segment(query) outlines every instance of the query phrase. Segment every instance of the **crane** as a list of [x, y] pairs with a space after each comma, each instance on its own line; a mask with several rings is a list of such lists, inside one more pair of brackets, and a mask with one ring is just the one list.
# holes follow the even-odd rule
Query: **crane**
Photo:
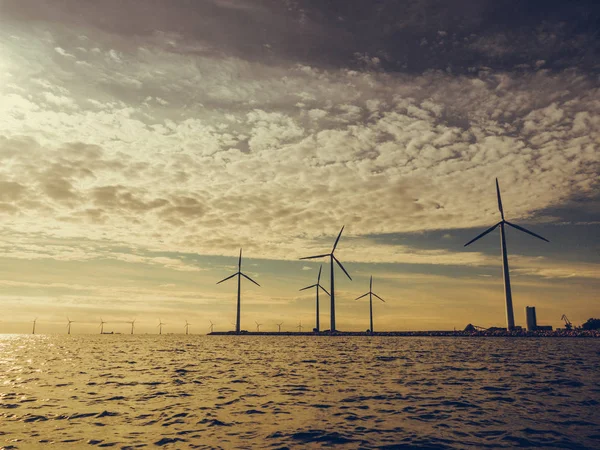
[[567, 330], [571, 330], [572, 328], [572, 324], [568, 318], [564, 313], [561, 318], [561, 320], [564, 320], [565, 324], [565, 329]]

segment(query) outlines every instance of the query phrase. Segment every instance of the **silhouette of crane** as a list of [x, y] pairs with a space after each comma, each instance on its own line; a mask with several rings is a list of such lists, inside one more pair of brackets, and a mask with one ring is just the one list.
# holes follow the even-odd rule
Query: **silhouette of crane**
[[564, 320], [565, 324], [565, 329], [568, 330], [572, 330], [572, 324], [571, 322], [565, 314], [563, 314], [561, 318], [561, 320]]

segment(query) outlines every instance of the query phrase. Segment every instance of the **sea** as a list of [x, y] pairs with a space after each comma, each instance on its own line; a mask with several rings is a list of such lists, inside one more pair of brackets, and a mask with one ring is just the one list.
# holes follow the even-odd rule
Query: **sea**
[[271, 449], [301, 448], [398, 449], [531, 448], [600, 449], [600, 339], [562, 338], [311, 336], [108, 335], [0, 335], [0, 449], [66, 448]]

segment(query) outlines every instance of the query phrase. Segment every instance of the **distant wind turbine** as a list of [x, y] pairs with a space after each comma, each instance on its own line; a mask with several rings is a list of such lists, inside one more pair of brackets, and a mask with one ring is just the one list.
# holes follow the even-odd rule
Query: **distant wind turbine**
[[67, 334], [70, 335], [71, 333], [71, 323], [75, 322], [73, 321], [72, 321], [67, 317], [68, 322], [67, 327]]
[[159, 317], [159, 325], [158, 323], [157, 328], [159, 328], [159, 335], [162, 335], [162, 326], [167, 324], [165, 323], [163, 323]]
[[242, 252], [241, 248], [240, 251], [238, 266], [238, 272], [218, 282], [217, 284], [221, 283], [236, 276], [238, 277], [237, 302], [236, 328], [236, 333], [240, 334], [240, 322], [241, 290], [241, 278], [242, 276], [255, 284], [260, 287], [260, 285], [255, 281], [248, 276], [241, 272]]
[[213, 333], [214, 329], [214, 323], [212, 321], [208, 321], [210, 322], [210, 328], [209, 326], [210, 332], [211, 333]]
[[256, 325], [256, 331], [259, 332], [260, 332], [260, 326], [263, 325], [255, 321]]
[[300, 321], [297, 327], [299, 332], [302, 332], [303, 326], [302, 327], [301, 321]]
[[283, 323], [284, 322], [280, 323], [277, 324], [278, 328], [278, 332], [281, 332], [281, 327]]
[[336, 331], [335, 314], [335, 299], [334, 276], [334, 261], [335, 261], [351, 281], [352, 279], [348, 273], [340, 262], [334, 255], [335, 250], [339, 241], [344, 228], [343, 226], [336, 240], [330, 253], [307, 257], [299, 258], [303, 260], [310, 259], [314, 259], [326, 257], [330, 257], [330, 305], [331, 303], [330, 310], [330, 328], [331, 332]]
[[369, 295], [370, 317], [370, 330], [371, 334], [374, 330], [373, 329], [373, 314], [372, 301], [372, 297], [374, 296], [383, 302], [385, 302], [384, 300], [372, 291], [373, 279], [372, 275], [370, 278], [370, 287], [369, 292], [366, 293], [355, 299], [356, 300], [360, 299], [368, 295]]
[[330, 295], [328, 291], [324, 287], [320, 285], [320, 280], [322, 268], [321, 264], [318, 275], [317, 283], [306, 287], [299, 290], [301, 291], [313, 288], [315, 288], [316, 292], [316, 326], [315, 328], [318, 333], [320, 330], [320, 324], [319, 301], [319, 290], [321, 289], [328, 295]]
[[131, 330], [130, 334], [134, 335], [134, 326], [136, 319], [131, 320], [133, 321], [126, 322], [130, 324], [131, 324]]
[[101, 317], [100, 328], [100, 334], [101, 334], [105, 333], [103, 331], [103, 327], [105, 323], [108, 323], [104, 321], [103, 320]]
[[514, 317], [510, 281], [508, 260], [505, 233], [505, 225], [508, 225], [514, 228], [544, 241], [549, 242], [547, 239], [524, 228], [515, 224], [509, 222], [505, 220], [504, 216], [498, 179], [496, 177], [496, 183], [498, 206], [501, 216], [501, 221], [497, 223], [464, 245], [465, 247], [476, 241], [487, 234], [491, 232], [500, 226], [500, 232], [504, 282], [506, 307], [507, 329], [510, 330], [514, 329]]
[[190, 325], [186, 319], [185, 324], [185, 326], [184, 327], [186, 331], [186, 333], [184, 334], [188, 335], [189, 333], [189, 327], [191, 324]]
[[32, 323], [33, 323], [33, 325], [32, 334], [35, 334], [35, 330], [36, 326], [37, 318], [35, 318]]

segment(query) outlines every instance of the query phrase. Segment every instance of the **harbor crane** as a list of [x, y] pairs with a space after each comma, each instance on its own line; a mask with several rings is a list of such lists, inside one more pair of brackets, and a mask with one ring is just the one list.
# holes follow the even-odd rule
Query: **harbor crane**
[[565, 323], [565, 329], [568, 330], [572, 330], [572, 324], [571, 322], [565, 314], [563, 314], [561, 318]]

